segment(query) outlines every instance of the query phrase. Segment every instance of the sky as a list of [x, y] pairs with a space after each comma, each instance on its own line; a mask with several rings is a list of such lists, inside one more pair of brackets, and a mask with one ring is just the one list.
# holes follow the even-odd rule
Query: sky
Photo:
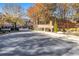
[[[35, 4], [31, 3], [19, 3], [20, 6], [24, 9], [25, 9], [25, 11], [29, 8]], [[7, 3], [0, 3], [0, 13], [2, 13], [2, 7]], [[25, 16], [23, 16], [27, 19], [29, 19], [29, 17]], [[17, 3], [16, 2], [16, 4], [17, 4]], [[27, 13], [27, 12], [26, 11], [26, 13]]]
[[[27, 9], [33, 5], [33, 3], [19, 3], [23, 8]], [[5, 3], [0, 3], [0, 12], [2, 12], [1, 8], [3, 7]]]
[[[35, 4], [31, 3], [19, 3], [20, 6], [25, 9], [26, 13], [28, 12], [26, 10]], [[69, 17], [67, 16], [71, 16], [76, 13], [74, 11], [71, 7], [71, 9], [69, 9], [68, 14], [65, 16]], [[2, 9], [1, 8], [6, 4], [4, 3], [0, 3], [0, 12], [2, 12]], [[59, 15], [58, 11], [59, 13], [59, 9], [57, 12], [56, 10], [57, 15]], [[16, 2], [16, 4], [17, 4], [17, 3]]]

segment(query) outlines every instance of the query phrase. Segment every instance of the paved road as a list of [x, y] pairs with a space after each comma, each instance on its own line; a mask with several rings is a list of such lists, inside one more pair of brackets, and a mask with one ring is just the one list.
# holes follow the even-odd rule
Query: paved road
[[44, 55], [51, 55], [49, 56], [53, 55], [52, 56], [56, 55], [61, 56], [59, 55], [64, 55], [65, 54], [73, 48], [76, 44], [77, 43], [65, 41], [60, 38], [52, 38], [43, 34], [31, 32], [32, 31], [24, 31], [26, 32], [22, 31], [24, 32], [20, 31], [22, 32], [13, 33], [2, 35], [0, 37], [0, 57], [1, 55], [5, 56], [3, 55], [10, 56], [17, 56], [15, 55], [20, 56], [34, 56], [41, 55], [39, 56]]

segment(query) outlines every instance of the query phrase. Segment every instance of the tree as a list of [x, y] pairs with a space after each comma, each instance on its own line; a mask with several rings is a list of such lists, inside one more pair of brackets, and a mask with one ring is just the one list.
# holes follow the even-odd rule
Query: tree
[[54, 32], [58, 32], [58, 25], [56, 20], [55, 18], [54, 27]]
[[24, 16], [23, 9], [19, 4], [4, 4], [3, 8], [2, 8], [5, 16], [5, 20], [8, 22], [13, 24], [13, 26], [17, 27], [14, 25], [19, 25], [18, 22], [20, 22], [20, 25], [23, 25], [24, 21], [22, 20], [22, 16]]
[[[74, 8], [73, 6], [75, 5], [71, 3], [70, 4], [67, 4], [67, 3], [59, 3], [59, 4], [55, 4], [55, 3], [47, 4], [47, 3], [43, 4], [41, 3], [41, 4], [40, 3], [39, 4], [38, 3], [36, 4], [30, 8], [28, 9], [28, 15], [29, 15], [29, 17], [31, 17], [31, 18], [33, 21], [36, 21], [37, 24], [39, 22], [41, 21], [41, 23], [44, 22], [44, 24], [46, 24], [49, 23], [49, 21], [53, 22], [53, 26], [55, 24], [54, 22], [59, 23], [58, 20], [62, 20], [64, 26], [65, 23], [63, 21], [69, 20], [70, 21], [71, 19], [68, 18], [75, 18], [75, 11], [78, 11], [78, 10], [75, 10], [78, 9], [78, 4], [76, 5], [76, 7]], [[76, 14], [76, 17], [78, 17], [79, 14]], [[64, 30], [65, 29], [64, 27], [62, 28]], [[66, 26], [68, 28], [68, 25]], [[75, 8], [77, 8], [75, 9]], [[57, 19], [55, 20], [55, 19]]]
[[46, 4], [38, 3], [36, 4], [32, 7], [28, 9], [28, 16], [35, 20], [36, 19], [40, 21], [44, 21], [44, 23], [49, 22], [47, 21], [52, 20], [53, 14], [54, 9], [55, 11], [55, 4]]
[[77, 21], [79, 20], [79, 4], [78, 3], [74, 3], [72, 6], [75, 11], [76, 11], [74, 15], [73, 16], [74, 20]]

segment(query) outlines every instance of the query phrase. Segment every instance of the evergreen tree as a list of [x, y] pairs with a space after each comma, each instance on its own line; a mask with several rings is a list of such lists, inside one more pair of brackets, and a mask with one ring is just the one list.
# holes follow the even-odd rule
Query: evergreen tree
[[57, 21], [55, 18], [54, 27], [54, 32], [58, 32], [58, 28]]

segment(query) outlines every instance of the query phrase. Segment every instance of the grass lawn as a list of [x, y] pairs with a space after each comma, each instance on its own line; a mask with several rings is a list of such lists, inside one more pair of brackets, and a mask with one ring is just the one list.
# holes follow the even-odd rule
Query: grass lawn
[[66, 33], [64, 34], [71, 35], [79, 36], [79, 32], [68, 32], [70, 33]]
[[79, 33], [73, 33], [73, 35], [79, 36]]

